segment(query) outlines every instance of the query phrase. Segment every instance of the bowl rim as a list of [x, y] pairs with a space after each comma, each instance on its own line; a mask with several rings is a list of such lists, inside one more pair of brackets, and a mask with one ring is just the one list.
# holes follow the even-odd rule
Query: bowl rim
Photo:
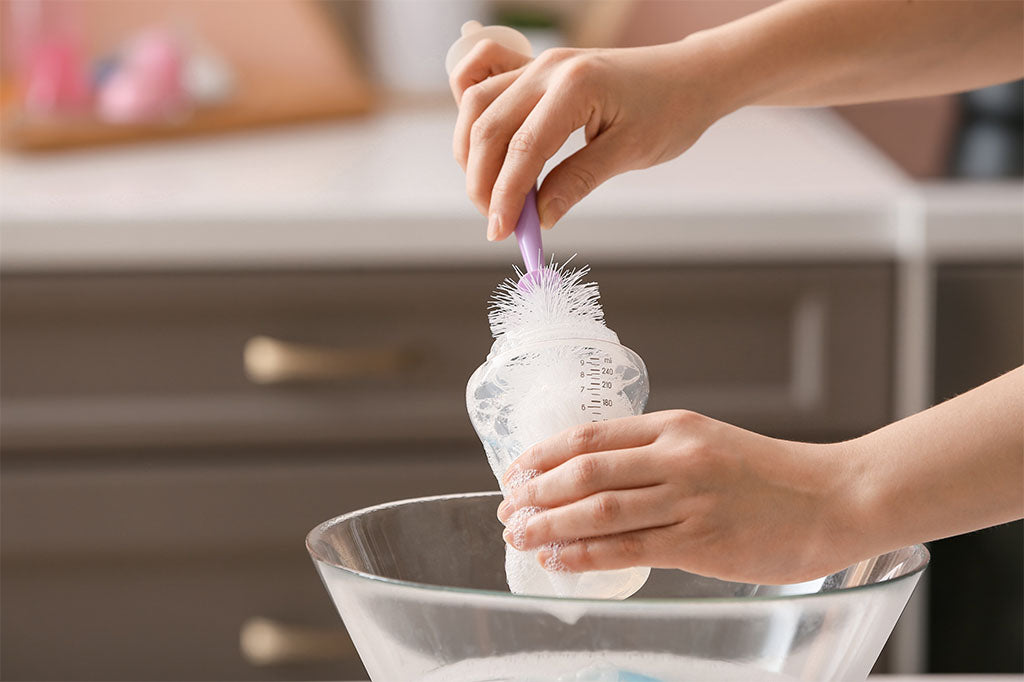
[[501, 497], [501, 491], [481, 491], [465, 493], [454, 493], [403, 499], [381, 503], [342, 514], [322, 522], [308, 532], [305, 541], [306, 549], [313, 560], [343, 572], [356, 579], [445, 594], [460, 595], [474, 595], [483, 597], [564, 603], [568, 602], [592, 604], [639, 603], [650, 605], [696, 605], [729, 603], [738, 604], [763, 603], [818, 598], [824, 595], [843, 595], [894, 584], [917, 577], [927, 569], [931, 557], [929, 549], [921, 543], [895, 549], [877, 556], [909, 548], [913, 549], [920, 558], [920, 564], [904, 574], [875, 582], [827, 591], [785, 595], [755, 595], [740, 597], [678, 597], [674, 598], [633, 596], [624, 600], [617, 600], [571, 597], [555, 597], [536, 595], [522, 595], [503, 591], [432, 584], [380, 576], [343, 566], [326, 558], [313, 548], [314, 536], [322, 536], [332, 527], [356, 517], [390, 508], [421, 502], [482, 497]]

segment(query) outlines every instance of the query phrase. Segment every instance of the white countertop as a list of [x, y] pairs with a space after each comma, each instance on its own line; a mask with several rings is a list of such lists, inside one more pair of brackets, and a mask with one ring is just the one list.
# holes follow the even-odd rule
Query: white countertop
[[[7, 270], [248, 266], [430, 265], [516, 262], [514, 244], [492, 245], [483, 238], [485, 223], [465, 197], [463, 175], [449, 152], [454, 106], [389, 111], [359, 119], [190, 140], [43, 155], [0, 157], [0, 264]], [[830, 111], [757, 108], [741, 111], [717, 123], [681, 158], [658, 167], [620, 176], [601, 186], [545, 238], [547, 251], [563, 257], [579, 252], [582, 261], [646, 261], [897, 258], [928, 243], [935, 254], [974, 244], [976, 256], [1024, 249], [1024, 207], [1019, 182], [990, 189], [991, 201], [972, 197], [960, 201], [942, 189], [931, 192], [945, 220], [938, 241], [921, 238], [919, 213], [929, 196]], [[963, 211], [981, 210], [992, 218], [966, 236], [961, 228]]]

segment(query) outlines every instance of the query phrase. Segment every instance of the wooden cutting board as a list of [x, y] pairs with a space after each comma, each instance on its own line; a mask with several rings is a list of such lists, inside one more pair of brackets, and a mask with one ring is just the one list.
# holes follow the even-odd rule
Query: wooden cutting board
[[110, 125], [88, 115], [50, 119], [29, 116], [19, 107], [19, 99], [8, 83], [0, 125], [0, 146], [20, 150], [46, 150], [183, 136], [363, 113], [371, 107], [371, 90], [357, 64], [341, 26], [331, 20], [323, 6], [311, 0], [263, 2], [196, 2], [192, 0], [94, 0], [76, 5], [76, 20], [80, 23], [89, 56], [109, 54], [134, 33], [155, 26], [169, 27], [213, 50], [232, 68], [235, 84], [231, 97], [219, 105], [197, 108], [180, 122]]

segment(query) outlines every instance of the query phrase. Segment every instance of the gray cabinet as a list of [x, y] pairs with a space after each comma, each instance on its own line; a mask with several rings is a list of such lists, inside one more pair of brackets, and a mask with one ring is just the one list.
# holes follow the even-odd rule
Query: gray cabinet
[[[320, 521], [342, 512], [394, 499], [490, 487], [490, 471], [471, 453], [447, 453], [426, 448], [406, 451], [353, 450], [329, 456], [294, 453], [199, 453], [175, 458], [137, 453], [114, 459], [80, 453], [70, 460], [38, 459], [3, 462], [3, 642], [5, 679], [350, 679], [365, 675], [303, 547], [304, 533]], [[308, 662], [284, 652], [270, 654], [280, 665], [254, 665], [240, 650], [240, 635], [253, 618], [332, 633], [337, 643]]]
[[[6, 679], [342, 679], [362, 672], [302, 546], [303, 536], [317, 521], [383, 500], [496, 487], [465, 414], [464, 383], [489, 349], [485, 300], [505, 272], [489, 269], [464, 270], [266, 271], [91, 274], [5, 274], [0, 284], [2, 437], [2, 640]], [[893, 268], [879, 265], [689, 267], [596, 267], [609, 323], [648, 363], [652, 387], [650, 409], [686, 407], [767, 433], [802, 438], [838, 439], [862, 433], [889, 421]], [[238, 638], [253, 617], [278, 623], [277, 638], [300, 641], [268, 668], [243, 655]]]

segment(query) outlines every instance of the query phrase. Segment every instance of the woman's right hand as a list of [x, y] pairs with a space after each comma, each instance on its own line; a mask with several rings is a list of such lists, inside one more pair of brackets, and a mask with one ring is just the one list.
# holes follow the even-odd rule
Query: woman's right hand
[[481, 41], [455, 68], [449, 81], [460, 110], [453, 140], [454, 156], [467, 173], [467, 192], [480, 211], [488, 217], [488, 239], [501, 240], [513, 232], [527, 192], [532, 188], [548, 159], [555, 154], [573, 131], [584, 126], [587, 145], [551, 170], [538, 190], [538, 207], [542, 226], [550, 228], [577, 202], [610, 177], [629, 170], [644, 168], [672, 159], [690, 147], [710, 124], [739, 105], [723, 87], [728, 79], [718, 78], [712, 55], [696, 34], [680, 42], [649, 47], [621, 49], [552, 49], [531, 60], [490, 40]]

